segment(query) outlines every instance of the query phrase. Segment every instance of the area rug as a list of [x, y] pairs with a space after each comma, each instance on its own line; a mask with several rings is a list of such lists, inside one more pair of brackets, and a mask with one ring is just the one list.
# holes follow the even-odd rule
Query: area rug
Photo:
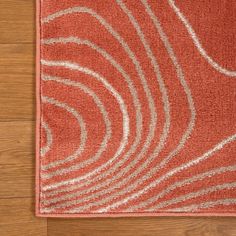
[[37, 115], [36, 142], [36, 212], [37, 216], [56, 217], [107, 217], [132, 216], [235, 215], [236, 211], [236, 53], [235, 41], [236, 2], [227, 0], [216, 1], [212, 0], [191, 1], [183, 0], [45, 0], [37, 2]]

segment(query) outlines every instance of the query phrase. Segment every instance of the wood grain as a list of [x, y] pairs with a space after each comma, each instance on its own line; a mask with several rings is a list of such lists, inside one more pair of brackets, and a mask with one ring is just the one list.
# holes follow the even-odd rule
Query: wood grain
[[25, 122], [19, 121], [13, 121], [11, 122], [0, 122], [0, 131], [1, 129], [0, 138], [0, 171], [1, 175], [0, 182], [0, 198], [27, 197], [34, 197], [34, 160], [33, 139], [32, 135], [33, 133], [34, 123], [30, 121]]
[[35, 11], [33, 10], [35, 5], [34, 0], [19, 0], [21, 1], [13, 0], [5, 0], [0, 2], [0, 43], [12, 44], [13, 43], [33, 43], [35, 38], [34, 36], [35, 34], [34, 20], [35, 16]]
[[111, 236], [109, 235], [119, 236], [123, 235], [128, 236], [165, 236], [169, 235], [178, 236], [221, 236], [236, 235], [235, 220], [234, 218], [200, 217], [180, 217], [176, 218], [170, 217], [153, 217], [147, 218], [144, 217], [140, 218], [128, 218], [106, 219], [48, 219], [48, 235], [53, 236], [66, 236], [69, 228], [70, 236]]
[[0, 44], [0, 98], [1, 109], [0, 110], [0, 121], [19, 120], [34, 120], [34, 107], [35, 102], [34, 95], [35, 88], [34, 75], [34, 46], [31, 44]]
[[8, 198], [6, 199], [0, 199], [0, 212], [1, 216], [0, 223], [0, 235], [3, 236], [47, 236], [47, 219], [42, 219], [34, 217], [34, 203], [32, 198]]
[[35, 23], [34, 19], [35, 13], [35, 5], [34, 0], [5, 0], [0, 2], [0, 109], [0, 203], [0, 236], [7, 236], [17, 235], [28, 236], [75, 236], [146, 236], [225, 236], [236, 236], [236, 219], [231, 217], [200, 217], [196, 218], [192, 217], [182, 217], [132, 218], [102, 219], [74, 219], [36, 218], [34, 215], [34, 174], [35, 170], [34, 151], [35, 90], [34, 61]]
[[0, 198], [0, 236], [47, 236], [47, 219], [34, 217], [34, 183], [35, 167], [34, 148], [34, 125], [35, 113], [34, 104], [35, 100], [34, 89], [35, 80], [34, 71], [34, 56], [35, 46], [34, 9], [35, 4], [33, 0], [5, 0], [0, 2], [0, 100]]
[[[34, 96], [35, 91], [34, 80], [33, 75], [22, 74], [12, 73], [5, 74], [1, 74], [1, 68], [0, 70], [0, 100], [1, 107], [0, 112], [0, 121], [29, 120], [34, 120], [35, 109], [35, 94]], [[1, 49], [1, 44], [0, 47]]]
[[0, 177], [0, 224], [0, 236], [6, 236], [26, 235], [33, 236], [47, 236], [47, 219], [37, 218], [34, 215], [34, 178], [35, 174], [34, 145], [34, 122], [30, 121], [0, 121]]

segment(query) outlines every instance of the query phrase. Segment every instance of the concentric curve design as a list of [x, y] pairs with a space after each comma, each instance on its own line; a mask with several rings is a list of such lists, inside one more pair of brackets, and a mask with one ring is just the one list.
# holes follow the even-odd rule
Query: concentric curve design
[[[208, 20], [216, 12], [229, 7], [224, 0], [210, 7], [208, 1], [190, 3], [189, 1], [119, 0], [90, 1], [86, 0], [71, 0], [67, 1], [45, 0], [40, 3], [40, 85], [39, 89], [40, 97], [39, 137], [38, 164], [38, 210], [41, 215], [98, 216], [112, 215], [185, 214], [236, 214], [236, 208], [236, 101], [236, 65], [232, 63], [232, 42], [218, 32], [216, 27], [230, 27], [231, 20], [215, 24]], [[193, 13], [192, 9], [204, 9], [209, 7], [213, 10], [199, 20], [198, 11]], [[216, 35], [221, 38], [225, 48], [220, 47], [217, 52], [212, 44]], [[212, 32], [213, 38], [204, 38], [204, 27]]]

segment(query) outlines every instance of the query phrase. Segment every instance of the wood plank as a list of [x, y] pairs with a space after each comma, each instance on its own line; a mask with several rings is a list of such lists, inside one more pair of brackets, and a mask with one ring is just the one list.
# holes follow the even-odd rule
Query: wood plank
[[34, 120], [35, 114], [35, 97], [34, 93], [35, 87], [34, 76], [30, 75], [18, 74], [2, 74], [0, 81], [0, 102], [1, 106], [0, 113], [0, 121], [23, 120]]
[[37, 1], [31, 0], [20, 0], [22, 1], [14, 0], [5, 0], [0, 2], [0, 21], [5, 21], [10, 20], [16, 22], [20, 20], [30, 21], [33, 27], [31, 28], [34, 28], [34, 22], [31, 21], [34, 19], [35, 12], [34, 14], [35, 8], [35, 2]]
[[1, 129], [0, 136], [0, 165], [8, 164], [11, 165], [15, 165], [19, 164], [24, 165], [33, 165], [34, 161], [34, 156], [33, 158], [34, 152], [34, 122], [26, 121], [16, 121], [12, 122], [0, 122], [0, 131]]
[[35, 177], [34, 169], [34, 165], [35, 161], [34, 152], [33, 136], [34, 122], [17, 122], [0, 122], [0, 177], [1, 175], [0, 182], [0, 198], [25, 197], [29, 197], [34, 196], [34, 175]]
[[171, 217], [151, 217], [147, 218], [143, 217], [141, 218], [123, 218], [111, 219], [107, 218], [103, 219], [48, 219], [48, 236], [61, 236], [68, 235], [68, 231], [70, 236], [119, 236], [164, 236], [168, 235], [181, 236], [201, 236], [205, 235], [210, 236], [217, 236], [236, 235], [236, 222], [234, 218], [212, 217], [191, 217], [181, 217], [177, 218]]
[[0, 195], [0, 199], [2, 198], [23, 197], [30, 197], [34, 195], [34, 180], [33, 182], [34, 176], [34, 168], [32, 168], [32, 165], [9, 165], [5, 164], [7, 165], [0, 165], [0, 175], [2, 176], [0, 182], [0, 189], [1, 187]]
[[33, 75], [34, 73], [34, 56], [35, 46], [32, 44], [0, 44], [0, 77], [2, 81], [3, 76], [7, 74], [10, 75], [16, 74], [29, 75]]
[[[0, 190], [0, 236], [22, 235], [43, 236], [47, 236], [47, 219], [39, 219], [34, 216], [34, 205], [33, 201], [34, 189], [34, 122], [20, 122], [16, 120], [30, 120], [34, 119], [34, 58], [35, 45], [31, 44], [35, 41], [35, 15], [35, 0], [6, 0], [0, 2], [0, 80], [0, 131]], [[1, 122], [3, 121], [13, 121], [11, 122]], [[23, 198], [28, 196], [32, 198]]]
[[0, 43], [0, 102], [1, 106], [0, 113], [0, 121], [13, 120], [30, 120], [34, 119], [35, 107], [35, 100], [34, 95], [35, 87], [34, 64], [34, 46], [30, 44], [25, 45], [21, 44], [7, 44], [1, 45]]
[[18, 235], [27, 236], [47, 236], [47, 219], [43, 218], [36, 218], [34, 215], [34, 203], [32, 199], [28, 198], [19, 198], [15, 199], [0, 199], [0, 236], [20, 236]]
[[14, 43], [31, 43], [35, 41], [35, 26], [34, 28], [35, 16], [34, 10], [35, 0], [5, 0], [0, 2], [0, 43], [5, 43], [9, 44]]

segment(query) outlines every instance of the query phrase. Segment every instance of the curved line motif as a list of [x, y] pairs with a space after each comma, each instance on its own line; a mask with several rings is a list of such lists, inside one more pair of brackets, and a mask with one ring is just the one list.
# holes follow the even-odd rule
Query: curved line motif
[[41, 148], [40, 152], [40, 156], [43, 157], [45, 156], [48, 151], [49, 151], [53, 141], [52, 132], [48, 125], [45, 121], [41, 120], [41, 124], [43, 129], [45, 130], [46, 134], [46, 139], [47, 141], [45, 146]]
[[[99, 109], [103, 117], [104, 122], [106, 127], [106, 132], [100, 145], [100, 147], [94, 156], [85, 161], [81, 162], [80, 163], [80, 168], [84, 167], [86, 165], [94, 163], [95, 161], [99, 159], [101, 155], [105, 150], [107, 146], [107, 144], [110, 139], [112, 134], [111, 125], [110, 119], [105, 107], [98, 96], [90, 89], [88, 87], [81, 83], [72, 81], [65, 79], [60, 78], [47, 75], [43, 75], [42, 80], [47, 81], [55, 81], [55, 82], [70, 86], [77, 87], [87, 94], [92, 97], [95, 103]], [[43, 170], [46, 170], [55, 166], [54, 162], [49, 164], [50, 165], [44, 166]], [[68, 159], [73, 160], [77, 156], [77, 152], [75, 152], [75, 153], [68, 158]], [[68, 171], [72, 171], [72, 169], [73, 168], [70, 167], [66, 168]], [[67, 163], [62, 160], [61, 159], [60, 164], [64, 164]]]
[[[155, 150], [155, 154], [151, 156], [153, 157], [152, 158], [148, 158], [142, 166], [137, 169], [133, 175], [134, 176], [136, 176], [139, 172], [143, 170], [144, 166], [151, 163], [153, 159], [157, 156], [162, 149], [164, 145], [167, 138], [168, 133], [170, 125], [170, 111], [168, 98], [166, 89], [159, 70], [159, 67], [155, 58], [141, 30], [139, 26], [136, 22], [132, 15], [128, 14], [131, 20], [131, 21], [135, 28], [140, 38], [140, 39], [144, 46], [146, 52], [153, 66], [160, 89], [162, 93], [162, 98], [164, 106], [165, 118], [166, 120], [159, 143]], [[137, 163], [138, 159], [138, 157], [133, 161]], [[118, 1], [118, 5], [122, 3]], [[125, 7], [122, 4], [121, 7]]]
[[[218, 174], [221, 174], [227, 172], [232, 172], [236, 171], [236, 166], [226, 166], [228, 167], [223, 167], [214, 169], [210, 171], [205, 172], [190, 178], [175, 183], [169, 186], [165, 189], [153, 197], [145, 201], [142, 201], [140, 204], [132, 206], [124, 210], [124, 212], [133, 212], [141, 208], [147, 207], [147, 206], [152, 204], [157, 201], [164, 196], [177, 188], [187, 185], [196, 181], [203, 180], [203, 179], [208, 177], [209, 178], [214, 176]], [[71, 196], [67, 197], [66, 199], [64, 195], [63, 197], [60, 197], [47, 200], [43, 200], [43, 204], [46, 206], [57, 202], [66, 200], [71, 198]], [[154, 207], [150, 207], [147, 211], [154, 211], [155, 209]], [[159, 205], [160, 204], [156, 205], [155, 206], [155, 207]]]
[[[75, 109], [69, 106], [65, 103], [63, 103], [53, 98], [48, 97], [46, 96], [42, 96], [41, 99], [43, 103], [48, 103], [63, 109], [65, 110], [74, 116], [77, 120], [80, 126], [81, 130], [80, 141], [80, 145], [73, 155], [69, 156], [64, 159], [52, 162], [51, 163], [46, 165], [42, 165], [41, 169], [44, 170], [42, 169], [54, 166], [53, 167], [57, 166], [63, 163], [63, 164], [71, 161], [77, 158], [84, 150], [85, 145], [86, 143], [87, 135], [86, 126], [83, 119]], [[42, 172], [41, 175], [43, 175]]]
[[107, 207], [98, 210], [98, 212], [106, 212], [111, 209], [113, 209], [126, 203], [132, 200], [133, 199], [135, 199], [152, 188], [159, 184], [170, 177], [178, 173], [207, 159], [214, 153], [218, 151], [224, 147], [226, 145], [236, 140], [236, 134], [233, 135], [225, 139], [216, 145], [201, 156], [195, 159], [180, 166], [175, 168], [168, 172], [164, 175], [156, 180], [152, 182], [143, 189], [136, 193], [135, 193], [128, 197]]
[[[194, 176], [183, 180], [182, 181], [178, 181], [173, 184], [169, 186], [159, 193], [153, 197], [148, 199], [149, 200], [144, 201], [137, 205], [130, 207], [125, 210], [127, 212], [132, 212], [137, 210], [141, 208], [148, 207], [146, 206], [151, 205], [156, 202], [167, 194], [173, 191], [178, 188], [188, 185], [197, 181], [202, 180], [206, 178], [211, 178], [215, 176], [216, 175], [221, 174], [227, 172], [232, 172], [236, 171], [236, 165], [234, 166], [230, 166], [217, 168]], [[167, 201], [161, 201], [163, 202], [159, 203], [153, 207], [150, 207], [146, 210], [152, 212], [156, 210], [159, 205], [166, 202]]]
[[114, 164], [114, 167], [110, 169], [99, 174], [100, 175], [92, 178], [93, 179], [88, 179], [84, 185], [82, 186], [98, 181], [98, 180], [107, 176], [112, 173], [122, 164], [126, 161], [125, 159], [135, 152], [141, 140], [142, 136], [142, 128], [143, 130], [142, 120], [141, 105], [138, 96], [137, 92], [130, 77], [120, 64], [109, 54], [103, 49], [97, 45], [88, 40], [78, 39], [80, 38], [74, 37], [70, 37], [66, 38], [60, 37], [61, 38], [56, 38], [46, 39], [42, 40], [42, 43], [48, 45], [58, 43], [64, 43], [62, 44], [73, 43], [80, 45], [80, 44], [89, 46], [91, 48], [96, 51], [112, 64], [121, 74], [126, 82], [127, 82], [130, 92], [132, 96], [134, 105], [136, 112], [136, 137], [129, 151], [125, 154], [123, 158], [124, 160], [120, 160]]
[[[160, 35], [163, 42], [176, 68], [178, 78], [182, 85], [187, 96], [189, 107], [191, 112], [191, 116], [189, 124], [187, 129], [181, 139], [178, 146], [161, 162], [160, 166], [152, 169], [148, 174], [148, 176], [152, 176], [153, 173], [157, 171], [162, 167], [166, 165], [181, 149], [184, 145], [193, 129], [195, 121], [195, 109], [190, 90], [186, 82], [181, 68], [178, 63], [177, 59], [168, 41], [167, 37], [164, 33], [158, 21], [153, 16], [150, 12], [150, 7], [148, 13], [154, 18], [154, 22]], [[150, 48], [147, 43], [141, 30], [141, 29], [132, 15], [121, 1], [118, 2], [126, 14], [128, 14], [132, 22], [138, 33], [142, 39], [142, 41], [146, 46], [147, 53], [151, 59], [157, 71], [155, 59], [152, 53]], [[146, 166], [151, 159], [158, 155], [162, 147], [162, 142], [156, 149], [154, 152], [141, 166], [141, 168], [139, 168], [135, 171], [135, 175]], [[141, 182], [147, 179], [146, 175], [141, 178], [133, 184], [129, 185], [123, 192], [129, 191], [133, 190]], [[98, 197], [102, 194], [109, 192], [109, 188], [98, 193], [94, 194], [90, 197], [87, 197], [86, 200], [89, 200], [93, 198]], [[63, 197], [63, 200], [68, 199], [73, 196], [74, 197], [76, 193], [73, 193]], [[122, 181], [121, 184], [126, 182], [130, 179], [130, 175], [129, 177]], [[84, 191], [79, 191], [77, 196], [84, 193]], [[108, 201], [112, 199], [112, 196], [109, 196], [107, 200]], [[120, 193], [115, 193], [116, 197], [120, 195], [122, 192]], [[116, 185], [111, 188], [120, 187], [120, 185]], [[80, 199], [78, 203], [83, 201], [86, 199]], [[143, 4], [147, 7], [147, 5], [143, 0]], [[98, 205], [100, 201], [96, 201], [96, 205]], [[104, 201], [104, 199], [101, 200]], [[57, 200], [59, 199], [54, 199]]]
[[156, 111], [153, 99], [149, 88], [145, 78], [144, 73], [137, 58], [129, 46], [116, 30], [115, 31], [111, 25], [101, 16], [91, 9], [86, 7], [72, 7], [74, 8], [69, 8], [55, 13], [48, 16], [43, 19], [42, 18], [42, 23], [48, 23], [56, 19], [56, 18], [70, 14], [77, 13], [85, 13], [90, 15], [96, 19], [110, 34], [120, 43], [130, 59], [131, 59], [134, 65], [139, 76], [146, 94], [148, 101], [148, 105], [150, 110], [151, 116], [151, 121], [149, 127], [149, 133], [150, 133], [145, 144], [145, 146], [149, 145], [154, 135], [153, 129], [154, 130], [155, 130], [156, 122]]
[[[235, 134], [231, 136], [230, 136], [214, 146], [214, 147], [202, 155], [198, 157], [171, 170], [157, 179], [153, 181], [143, 189], [121, 200], [109, 205], [109, 206], [96, 210], [95, 212], [100, 213], [108, 212], [110, 210], [127, 203], [128, 202], [134, 199], [135, 199], [152, 188], [158, 185], [172, 176], [180, 172], [200, 163], [201, 162], [206, 160], [211, 157], [214, 153], [220, 150], [226, 145], [236, 140], [236, 134]], [[69, 202], [58, 204], [52, 209], [55, 209], [67, 207], [75, 205], [81, 202], [78, 200], [72, 200]], [[90, 204], [88, 204], [85, 206], [73, 208], [73, 212], [83, 212], [88, 209]]]
[[189, 193], [187, 194], [182, 195], [178, 197], [172, 199], [168, 201], [163, 202], [157, 205], [154, 209], [157, 210], [161, 209], [168, 206], [181, 202], [194, 198], [196, 198], [210, 193], [226, 189], [232, 189], [236, 188], [236, 182], [231, 182], [233, 183], [226, 183], [219, 185], [217, 185], [202, 189], [198, 191]]
[[[236, 140], [236, 134], [226, 137], [230, 133], [225, 131], [223, 136], [219, 134], [218, 140], [227, 137], [208, 150], [204, 149], [199, 154], [196, 150], [198, 146], [194, 147], [190, 156], [182, 159], [181, 152], [184, 148], [195, 143], [189, 137], [198, 135], [202, 133], [201, 112], [194, 132], [197, 115], [195, 105], [199, 108], [200, 97], [198, 93], [195, 102], [192, 95], [191, 86], [195, 95], [196, 83], [185, 77], [182, 67], [164, 30], [161, 23], [147, 0], [140, 0], [137, 4], [137, 9], [133, 10], [133, 4], [120, 0], [116, 0], [114, 8], [118, 17], [122, 19], [122, 25], [117, 17], [114, 26], [108, 21], [99, 13], [100, 5], [96, 6], [97, 12], [91, 8], [80, 6], [68, 8], [49, 15], [41, 20], [42, 26], [62, 17], [63, 22], [68, 19], [69, 15], [76, 14], [71, 18], [72, 23], [79, 17], [97, 21], [102, 34], [111, 36], [111, 45], [119, 46], [119, 50], [113, 51], [114, 55], [109, 54], [105, 49], [99, 46], [104, 44], [103, 37], [98, 39], [93, 37], [94, 42], [89, 40], [91, 31], [81, 33], [86, 39], [78, 37], [79, 31], [73, 36], [70, 31], [62, 33], [63, 37], [57, 34], [56, 38], [48, 38], [40, 40], [42, 45], [49, 45], [42, 48], [44, 56], [48, 58], [52, 55], [57, 56], [55, 60], [40, 59], [43, 67], [52, 67], [56, 70], [60, 68], [57, 72], [58, 76], [42, 75], [45, 87], [58, 83], [75, 94], [78, 89], [90, 96], [100, 112], [105, 124], [102, 128], [105, 132], [104, 137], [90, 156], [82, 161], [77, 159], [87, 147], [87, 125], [76, 110], [66, 104], [49, 97], [42, 97], [42, 103], [46, 99], [52, 104], [64, 109], [74, 115], [81, 127], [80, 146], [73, 154], [68, 157], [54, 161], [40, 167], [40, 177], [44, 180], [40, 185], [40, 213], [99, 214], [119, 213], [182, 212], [193, 212], [220, 205], [230, 206], [236, 204], [236, 199], [227, 197], [232, 196], [229, 190], [236, 188], [236, 182], [232, 182], [231, 176], [236, 170], [236, 165], [224, 159], [222, 164], [230, 165], [213, 169], [207, 169], [214, 157], [218, 162], [220, 155], [213, 155]], [[105, 79], [102, 73], [80, 65], [68, 56], [60, 60], [60, 55], [54, 55], [55, 44], [59, 44], [59, 50], [78, 47], [78, 52], [84, 46], [96, 52], [82, 54], [86, 56], [86, 61], [93, 60], [92, 56], [99, 55], [99, 64], [103, 61], [109, 66], [105, 73], [112, 67], [122, 77]], [[114, 142], [115, 150], [111, 150], [113, 131], [113, 127], [104, 104], [94, 91], [86, 85], [69, 78], [73, 70], [76, 75], [82, 73], [89, 79], [95, 79], [106, 91], [114, 104], [119, 115], [119, 122], [115, 113], [110, 117], [115, 120], [122, 126], [118, 139]], [[177, 16], [177, 21], [185, 27], [192, 41], [202, 57], [213, 67], [212, 74], [216, 71], [227, 76], [234, 77], [236, 72], [222, 67], [210, 57], [202, 46], [193, 28], [177, 6], [174, 0], [168, 0], [164, 7]], [[141, 23], [142, 19], [147, 20], [150, 32], [159, 37], [161, 46], [160, 51], [164, 49], [165, 53], [159, 57], [171, 67], [170, 76], [174, 72], [173, 81], [169, 78], [166, 84], [159, 67], [160, 58], [153, 53], [153, 36], [149, 39], [145, 26]], [[41, 126], [45, 131], [46, 145], [40, 149], [42, 158], [52, 148], [52, 132], [41, 116]], [[172, 104], [169, 98], [174, 100], [174, 93], [178, 94], [179, 89], [182, 95], [178, 99], [180, 109], [189, 109], [184, 116], [184, 122], [178, 128], [179, 123], [176, 102]], [[202, 165], [206, 165], [206, 171], [182, 178], [188, 171], [197, 168], [201, 170]], [[159, 103], [163, 111], [163, 122], [157, 127], [157, 109]], [[122, 29], [123, 23], [127, 23], [127, 28], [133, 28], [129, 35]], [[208, 187], [200, 188], [198, 180], [202, 184], [205, 179], [209, 180]], [[116, 55], [126, 57], [124, 62], [120, 63], [115, 59]], [[213, 196], [209, 201], [202, 201], [204, 195]], [[154, 89], [158, 89], [158, 100], [154, 99]], [[223, 152], [223, 157], [231, 150], [231, 146]], [[183, 195], [177, 194], [182, 187], [185, 191]], [[209, 97], [209, 101], [214, 98], [215, 90]], [[60, 24], [60, 21], [55, 21], [50, 27]], [[219, 199], [223, 193], [227, 193], [225, 199]], [[64, 71], [70, 72], [67, 79], [64, 75]], [[66, 165], [59, 166], [74, 160], [78, 161]], [[161, 64], [163, 71], [168, 70], [165, 65]], [[117, 81], [113, 84], [112, 79], [120, 79], [121, 83]], [[101, 158], [104, 152], [108, 161]], [[131, 62], [131, 72], [126, 70]], [[136, 53], [135, 46], [142, 51]], [[170, 90], [175, 88], [175, 83], [179, 84], [176, 90]], [[46, 105], [45, 112], [51, 108]], [[118, 54], [121, 48], [123, 54]], [[135, 127], [132, 133], [130, 127]], [[117, 31], [113, 27], [117, 24]], [[152, 73], [149, 79], [148, 72]], [[220, 121], [219, 115], [216, 122]], [[175, 131], [172, 135], [172, 127]], [[181, 159], [176, 162], [178, 156]], [[127, 89], [128, 95], [124, 93]], [[54, 167], [59, 168], [50, 170]]]
[[[92, 10], [88, 8], [80, 7], [74, 7], [76, 8], [71, 8], [58, 12], [47, 17], [43, 20], [44, 23], [48, 23], [52, 20], [56, 19], [56, 18], [67, 14], [78, 13], [85, 13], [89, 14], [98, 20], [100, 24], [104, 26], [108, 32], [110, 32], [116, 40], [120, 43], [130, 59], [131, 59], [134, 65], [139, 76], [146, 95], [148, 100], [148, 106], [150, 111], [151, 119], [149, 126], [149, 130], [148, 135], [139, 156], [140, 156], [144, 155], [147, 151], [147, 149], [149, 146], [154, 137], [154, 131], [155, 133], [157, 119], [156, 110], [152, 96], [141, 67], [140, 64], [132, 50], [131, 50], [129, 46], [119, 34], [113, 29], [111, 25], [106, 22], [105, 19]], [[78, 182], [80, 180], [75, 178], [76, 179], [72, 179], [72, 183]], [[54, 186], [50, 186], [49, 190], [50, 189], [55, 187]]]
[[194, 212], [198, 210], [206, 208], [210, 208], [219, 205], [224, 205], [228, 206], [232, 205], [236, 205], [236, 199], [234, 198], [230, 198], [226, 199], [222, 199], [214, 201], [209, 201], [202, 203], [198, 204], [194, 204], [183, 207], [177, 208], [173, 208], [166, 211], [179, 212]]
[[[90, 178], [96, 171], [96, 173], [98, 172], [106, 166], [112, 163], [122, 153], [128, 142], [129, 130], [129, 118], [126, 106], [122, 98], [119, 94], [107, 81], [107, 80], [97, 73], [87, 68], [81, 66], [75, 63], [71, 63], [66, 61], [51, 61], [41, 60], [41, 64], [48, 66], [55, 66], [62, 67], [70, 69], [84, 73], [91, 76], [101, 82], [112, 95], [114, 96], [118, 103], [123, 117], [123, 136], [120, 145], [113, 158], [112, 158], [105, 164], [93, 171], [93, 174], [89, 174]], [[51, 174], [44, 174], [43, 177], [45, 178], [49, 178], [66, 173], [67, 173], [73, 170], [77, 170], [77, 169], [79, 165], [73, 165], [70, 169], [64, 168], [66, 169], [60, 169], [50, 173]], [[67, 180], [69, 181], [59, 182], [54, 184], [53, 186], [60, 186], [66, 184], [63, 182], [70, 183], [71, 180]], [[83, 177], [78, 177], [81, 179], [87, 178], [88, 176], [87, 175]], [[47, 190], [48, 186], [47, 188], [46, 184], [43, 188], [43, 190]]]
[[[207, 188], [201, 190], [196, 192], [192, 192], [189, 194], [183, 195], [181, 196], [166, 202], [162, 204], [160, 204], [160, 207], [157, 207], [156, 210], [158, 210], [167, 206], [173, 204], [187, 200], [194, 198], [196, 198], [207, 194], [221, 190], [228, 189], [232, 189], [236, 188], [236, 182], [232, 182], [234, 183], [227, 183], [220, 185], [215, 186]], [[187, 206], [188, 210], [186, 211], [192, 211], [197, 209], [197, 207], [195, 206]], [[76, 209], [72, 209], [72, 210], [65, 211], [68, 213], [76, 213], [77, 211]], [[176, 208], [171, 210], [172, 212], [179, 211]], [[186, 207], [183, 207], [181, 211], [185, 211], [183, 209]], [[207, 208], [209, 207], [208, 205]]]
[[[185, 92], [188, 100], [190, 112], [191, 112], [191, 116], [188, 127], [181, 139], [178, 146], [163, 160], [158, 168], [155, 168], [155, 172], [156, 171], [168, 163], [171, 159], [174, 155], [175, 156], [184, 145], [193, 129], [195, 121], [195, 109], [190, 90], [184, 78], [184, 76], [181, 68], [169, 43], [167, 37], [163, 31], [157, 19], [154, 19], [155, 26], [157, 27], [158, 33], [159, 33], [164, 44], [169, 54], [172, 61], [176, 68], [177, 76], [180, 81], [182, 86], [183, 86]], [[64, 196], [64, 200], [69, 198], [69, 196], [75, 196], [75, 193], [71, 194], [67, 194], [67, 196]], [[83, 194], [84, 193], [89, 193], [87, 190], [85, 191], [78, 191], [79, 195]], [[63, 191], [65, 190], [59, 191], [61, 190], [57, 191], [53, 192], [55, 193], [49, 193], [49, 195], [53, 195]], [[72, 188], [66, 188], [65, 192], [68, 189], [72, 190], [78, 187], [74, 187]], [[97, 197], [101, 195], [95, 194], [93, 194], [93, 197], [97, 196]], [[146, 161], [143, 165], [143, 166], [148, 165]], [[103, 193], [107, 192], [109, 189], [101, 192]], [[126, 178], [125, 182], [126, 181], [130, 178]], [[154, 18], [152, 14], [148, 13]], [[132, 185], [128, 187], [130, 189]], [[155, 157], [156, 154], [152, 155]], [[146, 5], [145, 3], [144, 1], [144, 5]], [[139, 178], [139, 182], [141, 181]], [[112, 187], [115, 188], [115, 186]], [[83, 201], [83, 199], [80, 200]], [[136, 173], [138, 172], [137, 170]]]
[[231, 77], [235, 77], [236, 75], [236, 71], [231, 71], [226, 69], [221, 66], [210, 57], [202, 46], [195, 32], [187, 19], [176, 5], [174, 0], [168, 0], [168, 2], [170, 6], [174, 11], [178, 17], [184, 25], [193, 41], [200, 54], [204, 57], [207, 61], [214, 69], [223, 74]]

